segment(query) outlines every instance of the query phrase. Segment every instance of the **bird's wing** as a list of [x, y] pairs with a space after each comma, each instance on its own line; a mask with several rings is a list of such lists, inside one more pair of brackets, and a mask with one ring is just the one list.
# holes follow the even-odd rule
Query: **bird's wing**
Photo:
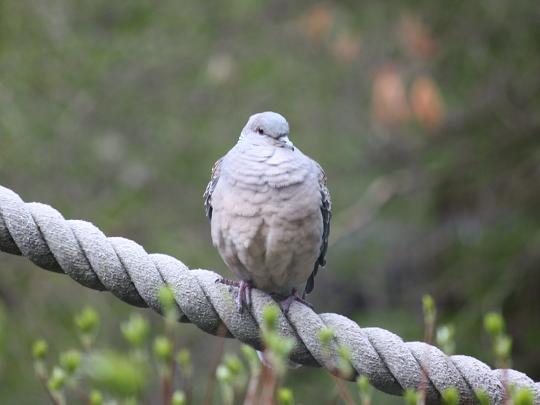
[[205, 213], [210, 221], [212, 217], [212, 209], [211, 200], [212, 194], [219, 180], [221, 168], [221, 164], [223, 159], [223, 157], [216, 161], [212, 168], [211, 174], [211, 178], [207, 186], [203, 196], [204, 202]]
[[316, 162], [314, 161], [315, 165], [318, 170], [319, 188], [321, 196], [321, 205], [320, 209], [323, 222], [323, 230], [320, 253], [315, 263], [312, 273], [307, 281], [304, 294], [308, 294], [314, 289], [314, 280], [320, 266], [324, 266], [326, 262], [325, 257], [327, 251], [332, 213], [331, 208], [331, 197], [327, 185], [327, 178], [325, 173], [321, 166]]

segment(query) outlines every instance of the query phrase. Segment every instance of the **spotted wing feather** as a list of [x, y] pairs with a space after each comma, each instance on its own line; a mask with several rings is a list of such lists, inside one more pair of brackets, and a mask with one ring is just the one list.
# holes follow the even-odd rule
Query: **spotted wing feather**
[[212, 217], [212, 207], [211, 200], [212, 194], [219, 180], [220, 173], [221, 169], [221, 163], [223, 158], [216, 161], [212, 168], [211, 174], [211, 178], [206, 188], [205, 192], [203, 196], [204, 202], [205, 213], [210, 221]]
[[319, 183], [321, 198], [321, 209], [320, 207], [323, 223], [323, 233], [319, 256], [314, 264], [314, 268], [306, 284], [304, 295], [313, 291], [315, 277], [320, 266], [324, 267], [326, 263], [325, 256], [327, 251], [330, 229], [330, 224], [332, 215], [331, 206], [331, 199], [329, 191], [327, 187], [327, 178], [325, 172], [319, 164], [315, 162], [316, 165], [319, 171]]

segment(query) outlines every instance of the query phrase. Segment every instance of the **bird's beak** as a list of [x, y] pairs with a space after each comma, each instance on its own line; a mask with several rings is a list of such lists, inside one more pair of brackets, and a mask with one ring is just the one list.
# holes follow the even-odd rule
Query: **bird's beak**
[[282, 147], [289, 149], [293, 151], [294, 151], [294, 146], [287, 136], [281, 136], [278, 141]]

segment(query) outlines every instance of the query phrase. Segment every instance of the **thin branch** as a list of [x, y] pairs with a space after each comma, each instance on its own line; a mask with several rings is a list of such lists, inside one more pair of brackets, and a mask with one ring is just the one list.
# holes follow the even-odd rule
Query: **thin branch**
[[206, 390], [205, 397], [203, 404], [206, 405], [211, 405], [213, 402], [213, 397], [215, 389], [216, 375], [216, 371], [219, 364], [223, 355], [224, 349], [224, 337], [226, 333], [227, 328], [223, 322], [221, 322], [218, 328], [216, 335], [218, 337], [216, 347], [214, 354], [213, 360], [211, 364], [207, 382], [207, 386]]

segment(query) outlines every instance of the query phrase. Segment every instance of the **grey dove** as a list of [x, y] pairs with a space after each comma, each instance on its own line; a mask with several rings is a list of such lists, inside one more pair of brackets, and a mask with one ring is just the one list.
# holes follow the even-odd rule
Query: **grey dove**
[[[236, 302], [240, 311], [251, 304], [251, 288], [256, 287], [277, 297], [286, 311], [294, 299], [307, 303], [302, 299], [314, 288], [314, 279], [320, 266], [324, 266], [331, 220], [331, 201], [324, 172], [319, 164], [301, 152], [289, 139], [289, 124], [283, 116], [274, 112], [262, 112], [251, 116], [242, 131], [236, 145], [213, 166], [211, 179], [204, 194], [206, 214], [210, 220], [212, 241], [225, 263], [241, 281], [219, 280], [223, 283], [239, 287]], [[303, 288], [304, 292], [301, 298], [297, 293]]]

